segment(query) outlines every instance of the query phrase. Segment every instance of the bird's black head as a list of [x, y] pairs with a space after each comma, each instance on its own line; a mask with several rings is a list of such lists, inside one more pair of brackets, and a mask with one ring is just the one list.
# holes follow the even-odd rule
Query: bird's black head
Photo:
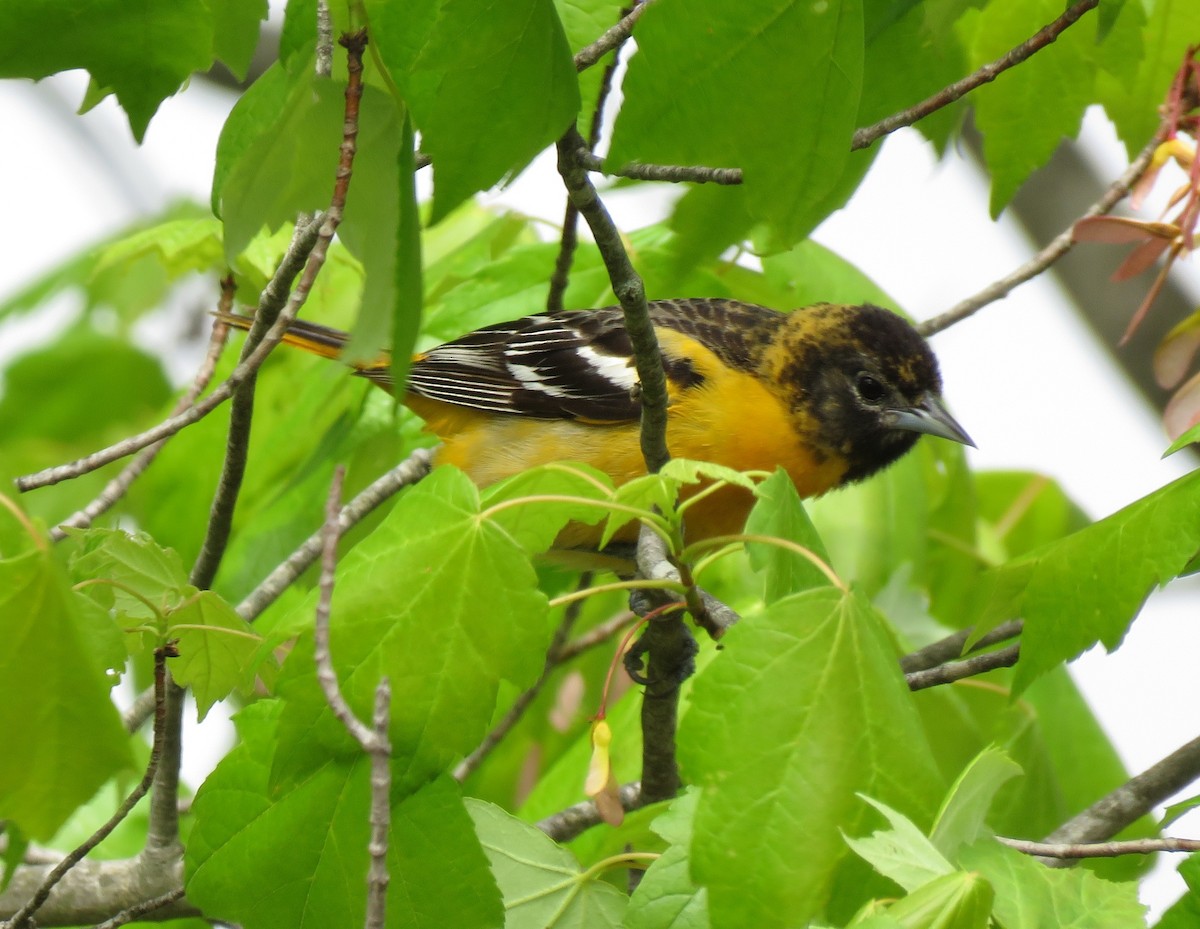
[[870, 304], [858, 306], [819, 305], [791, 314], [797, 318], [786, 336], [792, 343], [790, 370], [783, 372], [785, 380], [796, 387], [793, 401], [813, 427], [805, 438], [824, 454], [843, 458], [849, 466], [842, 482], [861, 481], [897, 460], [914, 446], [920, 434], [931, 434], [966, 444], [974, 444], [941, 403], [941, 379], [936, 359], [925, 340], [899, 315]]

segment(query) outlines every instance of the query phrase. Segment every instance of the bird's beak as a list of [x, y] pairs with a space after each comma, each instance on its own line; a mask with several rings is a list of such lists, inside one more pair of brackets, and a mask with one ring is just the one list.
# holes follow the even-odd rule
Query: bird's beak
[[891, 428], [937, 436], [969, 446], [977, 447], [973, 441], [947, 410], [938, 396], [930, 393], [920, 405], [904, 409], [884, 411], [882, 419], [885, 425]]

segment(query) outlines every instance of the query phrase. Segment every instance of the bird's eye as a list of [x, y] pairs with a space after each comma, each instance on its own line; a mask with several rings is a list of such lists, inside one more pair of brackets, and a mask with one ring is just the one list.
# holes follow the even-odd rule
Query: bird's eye
[[878, 379], [867, 373], [860, 373], [856, 380], [855, 387], [860, 398], [867, 403], [876, 404], [883, 400], [886, 392], [884, 386]]

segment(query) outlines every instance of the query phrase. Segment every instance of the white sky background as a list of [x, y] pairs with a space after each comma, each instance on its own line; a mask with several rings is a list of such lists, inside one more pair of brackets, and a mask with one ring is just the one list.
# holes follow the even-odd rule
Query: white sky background
[[[1190, 467], [1185, 455], [1159, 459], [1167, 444], [1155, 410], [1147, 409], [1067, 304], [1056, 284], [1045, 275], [933, 340], [943, 368], [947, 401], [980, 447], [969, 453], [975, 468], [1019, 468], [1049, 473], [1094, 517], [1105, 516], [1182, 474]], [[151, 124], [143, 147], [134, 147], [124, 116], [109, 99], [86, 116], [64, 118], [82, 99], [86, 78], [74, 72], [35, 85], [0, 81], [0, 125], [13, 127], [0, 153], [6, 208], [0, 301], [88, 244], [181, 196], [207, 203], [216, 141], [232, 98], [200, 82], [165, 103]], [[935, 315], [1016, 267], [1036, 250], [1006, 218], [994, 224], [987, 218], [987, 190], [975, 165], [952, 156], [942, 164], [915, 132], [902, 130], [890, 138], [854, 200], [824, 224], [813, 237], [856, 264], [919, 320]], [[1200, 676], [1194, 671], [1200, 643], [1196, 614], [1200, 581], [1188, 578], [1153, 596], [1123, 647], [1111, 657], [1095, 649], [1073, 666], [1078, 680], [1132, 773], [1142, 770], [1197, 735]], [[558, 223], [564, 198], [550, 158], [543, 156], [526, 175], [491, 200]], [[47, 317], [0, 325], [0, 366], [70, 321], [70, 306], [59, 306]], [[631, 230], [659, 216], [669, 196], [652, 188], [645, 197], [621, 190], [605, 198], [620, 227]], [[1085, 124], [1085, 144], [1105, 176], [1116, 176], [1126, 163], [1105, 117], [1092, 113]], [[1163, 861], [1142, 896], [1158, 912], [1184, 889], [1171, 861]], [[194, 786], [201, 781], [216, 759], [190, 738], [184, 774]], [[212, 743], [228, 740], [228, 724], [215, 711], [204, 725]], [[1177, 276], [1193, 293], [1200, 294], [1200, 274], [1192, 261]], [[1171, 827], [1174, 835], [1200, 837], [1200, 816]], [[108, 154], [108, 164], [97, 164], [93, 140]]]

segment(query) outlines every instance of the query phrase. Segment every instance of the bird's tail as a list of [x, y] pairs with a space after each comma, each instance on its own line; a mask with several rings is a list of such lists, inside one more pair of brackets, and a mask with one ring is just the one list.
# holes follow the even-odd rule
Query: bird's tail
[[[283, 338], [283, 342], [324, 358], [339, 360], [351, 336], [347, 333], [337, 329], [301, 320], [292, 320]], [[386, 388], [390, 388], [390, 353], [383, 351], [376, 359], [369, 361], [359, 361], [351, 363], [354, 372], [374, 381]], [[238, 329], [249, 331], [254, 321], [253, 317], [238, 315], [223, 311], [218, 311], [213, 314], [218, 320]]]

